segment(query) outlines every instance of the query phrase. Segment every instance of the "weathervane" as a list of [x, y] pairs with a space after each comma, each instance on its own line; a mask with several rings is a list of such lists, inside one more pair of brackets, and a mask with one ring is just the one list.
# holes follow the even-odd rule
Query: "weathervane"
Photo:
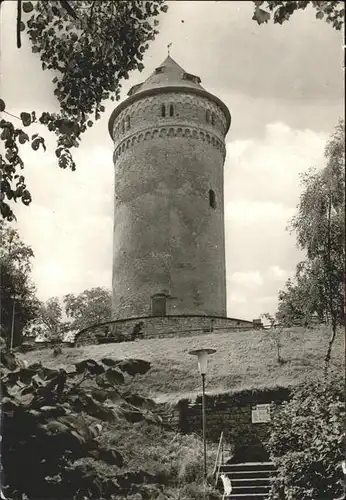
[[170, 55], [170, 47], [172, 46], [172, 42], [171, 42], [167, 45], [168, 55]]

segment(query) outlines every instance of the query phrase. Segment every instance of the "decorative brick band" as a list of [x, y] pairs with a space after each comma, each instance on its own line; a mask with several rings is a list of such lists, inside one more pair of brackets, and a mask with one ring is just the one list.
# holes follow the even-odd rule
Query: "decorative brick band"
[[[125, 136], [124, 135], [128, 118], [131, 124], [145, 123], [150, 124], [154, 127], [160, 126], [161, 128], [161, 123], [157, 123], [157, 118], [162, 118], [162, 106], [166, 106], [167, 118], [169, 113], [168, 106], [174, 105], [174, 115], [170, 119], [179, 118], [193, 123], [187, 125], [194, 127], [206, 122], [206, 113], [214, 114], [215, 124], [208, 123], [209, 126], [213, 126], [220, 133], [223, 135], [227, 132], [227, 119], [222, 109], [212, 101], [200, 96], [171, 92], [143, 98], [130, 104], [121, 111], [114, 122], [112, 128], [112, 138]], [[168, 125], [162, 124], [163, 127]]]
[[226, 155], [226, 149], [224, 143], [214, 135], [196, 127], [193, 128], [189, 127], [183, 127], [179, 126], [173, 127], [164, 127], [154, 128], [147, 130], [140, 131], [128, 137], [119, 143], [114, 153], [114, 162], [121, 156], [121, 154], [133, 146], [142, 142], [158, 138], [171, 137], [187, 137], [185, 138], [200, 140], [209, 144], [221, 151], [224, 157]]

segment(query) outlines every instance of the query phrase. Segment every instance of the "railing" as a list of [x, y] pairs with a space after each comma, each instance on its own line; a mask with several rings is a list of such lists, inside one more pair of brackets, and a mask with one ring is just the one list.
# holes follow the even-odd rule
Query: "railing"
[[213, 471], [213, 477], [216, 473], [215, 484], [216, 486], [219, 478], [220, 468], [223, 462], [223, 431], [222, 431], [220, 436], [217, 454]]

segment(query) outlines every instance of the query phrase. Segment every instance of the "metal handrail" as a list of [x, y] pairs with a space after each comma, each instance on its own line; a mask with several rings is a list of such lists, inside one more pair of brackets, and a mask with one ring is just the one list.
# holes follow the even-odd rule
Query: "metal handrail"
[[220, 436], [219, 441], [217, 452], [215, 463], [213, 471], [213, 475], [215, 474], [218, 464], [219, 457], [222, 443], [223, 439], [223, 431], [222, 431]]
[[[214, 484], [217, 484], [219, 476], [220, 468], [221, 464], [223, 460], [223, 431], [222, 431], [220, 436], [218, 448], [216, 458], [214, 467], [213, 472], [213, 476], [214, 476], [216, 472], [216, 483]], [[220, 459], [221, 457], [221, 461]]]

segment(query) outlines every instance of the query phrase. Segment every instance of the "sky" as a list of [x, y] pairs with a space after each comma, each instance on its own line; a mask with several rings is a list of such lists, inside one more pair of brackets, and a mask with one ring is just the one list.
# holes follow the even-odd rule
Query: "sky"
[[[305, 256], [296, 248], [296, 238], [286, 230], [290, 218], [294, 215], [301, 191], [299, 176], [313, 166], [320, 168], [324, 165], [324, 147], [338, 120], [344, 114], [343, 89], [342, 34], [324, 22], [316, 19], [312, 8], [297, 12], [287, 24], [258, 26], [252, 19], [253, 3], [249, 1], [170, 1], [168, 13], [160, 17], [159, 34], [145, 54], [143, 73], [133, 72], [123, 86], [122, 101], [130, 87], [146, 79], [167, 56], [167, 45], [171, 42], [171, 56], [188, 72], [200, 76], [204, 88], [220, 98], [229, 107], [232, 117], [232, 126], [226, 138], [227, 154], [224, 170], [225, 178], [225, 219], [228, 316], [252, 320], [264, 312], [276, 312], [278, 291], [294, 273], [296, 264]], [[115, 105], [109, 101], [102, 119], [85, 134], [82, 144], [73, 154], [78, 167], [76, 172], [58, 170], [53, 150], [35, 153], [26, 146], [22, 148], [27, 182], [34, 199], [29, 207], [16, 205], [17, 227], [22, 239], [33, 248], [35, 255], [32, 274], [40, 299], [78, 292], [97, 286], [111, 287], [113, 223], [113, 183], [112, 142], [108, 132], [108, 119]], [[32, 54], [24, 35], [21, 50], [16, 49], [15, 29], [16, 3], [6, 1], [2, 8], [1, 31], [1, 95], [11, 113], [18, 115], [22, 111], [56, 110], [51, 73], [41, 70], [38, 54]]]

